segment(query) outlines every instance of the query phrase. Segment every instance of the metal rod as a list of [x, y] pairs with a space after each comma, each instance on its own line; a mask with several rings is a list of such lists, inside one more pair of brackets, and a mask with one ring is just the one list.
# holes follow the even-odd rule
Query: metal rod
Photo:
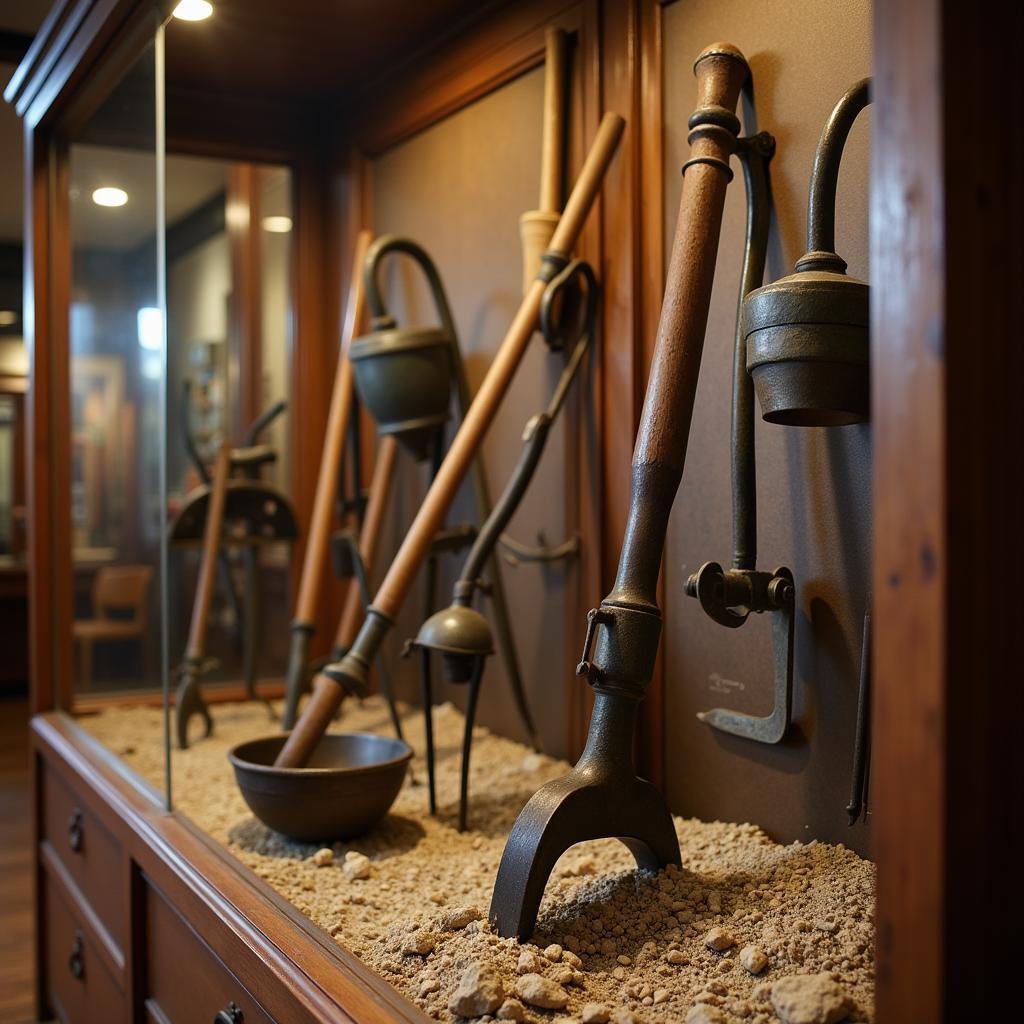
[[746, 368], [746, 343], [742, 317], [743, 302], [748, 293], [761, 284], [765, 268], [770, 221], [770, 211], [767, 163], [774, 150], [774, 140], [765, 132], [754, 137], [737, 141], [737, 153], [743, 169], [746, 194], [746, 235], [742, 273], [737, 308], [733, 368], [732, 420], [731, 426], [733, 569], [752, 570], [756, 567], [757, 545], [755, 430], [755, 399], [753, 382]]
[[871, 78], [866, 78], [852, 85], [835, 106], [824, 127], [818, 142], [810, 180], [807, 222], [807, 252], [835, 253], [835, 208], [839, 169], [844, 146], [854, 121], [858, 115], [871, 101]]
[[425, 648], [421, 652], [421, 686], [423, 707], [429, 796], [429, 808], [431, 816], [436, 814], [435, 766], [435, 757], [433, 737], [432, 706], [431, 652]]
[[475, 663], [469, 685], [469, 691], [465, 716], [460, 785], [460, 798], [458, 830], [463, 833], [467, 827], [469, 771], [474, 724], [481, 680], [486, 659], [479, 655], [474, 658]]
[[867, 779], [870, 754], [871, 642], [871, 614], [869, 609], [864, 616], [855, 739], [850, 801], [846, 808], [850, 827], [857, 822], [862, 809], [866, 809], [867, 799]]

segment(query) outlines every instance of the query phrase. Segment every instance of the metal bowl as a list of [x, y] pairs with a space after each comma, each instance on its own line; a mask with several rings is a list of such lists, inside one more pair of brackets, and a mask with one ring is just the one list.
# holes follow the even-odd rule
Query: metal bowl
[[306, 767], [299, 769], [276, 768], [273, 764], [287, 737], [280, 735], [244, 742], [228, 753], [242, 795], [253, 814], [268, 827], [290, 838], [307, 842], [343, 839], [365, 834], [389, 811], [402, 785], [413, 750], [399, 739], [363, 733], [327, 734], [316, 747]]

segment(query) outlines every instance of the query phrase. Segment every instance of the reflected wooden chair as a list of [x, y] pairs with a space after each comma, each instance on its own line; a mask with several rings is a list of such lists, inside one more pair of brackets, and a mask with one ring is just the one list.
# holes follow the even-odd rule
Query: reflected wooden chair
[[140, 565], [124, 565], [101, 568], [96, 572], [92, 595], [93, 618], [77, 619], [73, 622], [73, 635], [78, 653], [81, 689], [85, 691], [91, 690], [93, 669], [93, 646], [96, 641], [112, 643], [137, 642], [144, 648], [149, 588], [152, 576], [152, 568]]

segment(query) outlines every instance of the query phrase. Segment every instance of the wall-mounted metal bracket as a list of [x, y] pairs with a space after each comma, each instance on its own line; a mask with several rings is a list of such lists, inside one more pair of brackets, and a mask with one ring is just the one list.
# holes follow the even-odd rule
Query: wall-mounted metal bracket
[[768, 716], [756, 716], [722, 708], [697, 713], [700, 720], [721, 731], [767, 744], [777, 744], [783, 737], [791, 721], [794, 638], [794, 621], [795, 589], [791, 570], [782, 566], [773, 573], [742, 571], [724, 572], [718, 563], [707, 563], [687, 580], [686, 593], [699, 599], [706, 612], [718, 623], [733, 628], [743, 625], [750, 613], [772, 613], [772, 638], [774, 670], [773, 709]]

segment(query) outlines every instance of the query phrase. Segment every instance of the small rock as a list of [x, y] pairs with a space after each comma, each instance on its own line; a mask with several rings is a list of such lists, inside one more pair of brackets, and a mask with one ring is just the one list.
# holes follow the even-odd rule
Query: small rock
[[450, 909], [444, 912], [439, 919], [440, 926], [443, 930], [452, 931], [464, 928], [472, 922], [481, 919], [483, 915], [477, 907], [465, 906]]
[[760, 946], [753, 944], [749, 944], [742, 949], [739, 955], [739, 961], [746, 971], [752, 975], [760, 974], [764, 970], [768, 963], [768, 958], [764, 951]]
[[608, 1024], [610, 1018], [610, 1014], [607, 1008], [603, 1005], [598, 1003], [588, 1002], [583, 1007], [581, 1013], [582, 1024]]
[[617, 956], [617, 961], [620, 965], [625, 966], [632, 966], [632, 958], [625, 954], [621, 954]]
[[553, 943], [544, 949], [544, 955], [546, 959], [553, 963], [557, 963], [561, 961], [563, 954], [563, 947], [557, 943]]
[[826, 933], [833, 934], [837, 931], [839, 926], [837, 922], [820, 919], [815, 919], [814, 926], [815, 929]]
[[348, 851], [345, 856], [345, 860], [342, 866], [343, 872], [349, 881], [365, 879], [369, 877], [371, 870], [371, 860], [365, 855], [355, 851]]
[[670, 994], [668, 990], [664, 988], [659, 988], [654, 990], [652, 996], [654, 1005], [658, 1005], [668, 1001]]
[[689, 964], [689, 958], [679, 950], [670, 950], [665, 954], [665, 959], [668, 964], [677, 965], [685, 965]]
[[716, 892], [708, 893], [707, 900], [707, 907], [710, 912], [716, 914], [721, 912], [721, 896]]
[[421, 983], [418, 990], [418, 996], [423, 997], [439, 990], [440, 988], [440, 981], [436, 978], [426, 978]]
[[546, 1009], [564, 1009], [568, 1001], [567, 993], [560, 985], [551, 980], [534, 973], [529, 973], [519, 978], [516, 984], [516, 994], [525, 1004]]
[[724, 1012], [716, 1007], [701, 1003], [691, 1007], [685, 1019], [685, 1024], [728, 1024], [728, 1018]]
[[333, 850], [329, 848], [322, 848], [313, 854], [311, 859], [316, 867], [325, 867], [329, 866], [333, 863], [334, 857]]
[[627, 1008], [619, 1007], [612, 1010], [609, 1018], [610, 1024], [640, 1024], [638, 1017]]
[[737, 944], [737, 940], [730, 932], [723, 928], [719, 927], [711, 928], [705, 935], [704, 940], [705, 944], [708, 948], [718, 952], [723, 952], [733, 947]]
[[583, 964], [581, 958], [573, 952], [569, 950], [563, 950], [562, 961], [576, 970], [581, 969]]
[[536, 973], [543, 969], [538, 957], [532, 950], [521, 950], [517, 964], [517, 974], [522, 975]]
[[488, 966], [473, 961], [463, 973], [458, 986], [448, 1002], [449, 1012], [465, 1017], [477, 1017], [494, 1012], [503, 1004], [504, 994], [502, 982], [496, 970]]
[[412, 955], [425, 956], [434, 951], [439, 936], [429, 930], [419, 929], [406, 937], [402, 945], [402, 955]]
[[844, 991], [829, 974], [821, 973], [813, 975], [795, 975], [776, 981], [771, 990], [771, 1002], [776, 1014], [784, 1024], [837, 1024], [848, 1016], [852, 1008], [850, 1001]]
[[525, 1008], [519, 1000], [515, 999], [506, 999], [499, 1008], [496, 1014], [497, 1019], [513, 1021], [523, 1021], [525, 1014]]

